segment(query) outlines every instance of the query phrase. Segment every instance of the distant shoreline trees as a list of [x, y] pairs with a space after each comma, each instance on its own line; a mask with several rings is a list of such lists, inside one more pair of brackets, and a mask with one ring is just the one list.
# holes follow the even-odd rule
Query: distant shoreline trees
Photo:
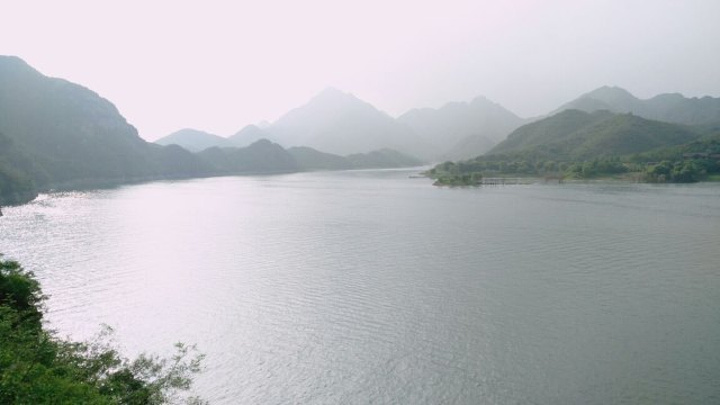
[[441, 163], [424, 173], [435, 180], [435, 185], [444, 186], [472, 186], [481, 184], [483, 177], [498, 177], [502, 176], [519, 177], [547, 177], [578, 180], [604, 178], [622, 178], [651, 183], [689, 183], [706, 180], [710, 176], [720, 174], [720, 159], [703, 158], [699, 159], [664, 160], [657, 162], [648, 161], [647, 157], [643, 158], [634, 157], [630, 159], [617, 156], [611, 156], [591, 160], [562, 162], [539, 160], [492, 160], [481, 157], [474, 160]]

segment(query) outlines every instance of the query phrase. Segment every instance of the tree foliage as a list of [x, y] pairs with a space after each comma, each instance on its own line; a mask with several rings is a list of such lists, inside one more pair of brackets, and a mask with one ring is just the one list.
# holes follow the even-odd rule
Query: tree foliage
[[563, 159], [561, 154], [549, 155], [535, 151], [523, 151], [504, 154], [486, 155], [459, 162], [447, 162], [437, 165], [425, 173], [436, 180], [437, 185], [473, 185], [464, 181], [470, 175], [491, 177], [507, 175], [514, 176], [528, 176], [565, 178], [570, 179], [591, 179], [600, 177], [629, 176], [636, 180], [661, 183], [665, 182], [686, 183], [706, 180], [712, 176], [717, 178], [720, 173], [720, 133], [715, 133], [685, 144], [660, 148], [641, 153], [623, 154], [607, 154], [586, 159]]
[[0, 404], [113, 404], [146, 405], [184, 402], [191, 403], [203, 403], [198, 398], [183, 396], [191, 387], [193, 376], [201, 370], [202, 355], [198, 354], [195, 347], [176, 343], [176, 354], [170, 359], [144, 354], [133, 360], [123, 357], [114, 347], [111, 340], [112, 329], [106, 326], [94, 340], [87, 342], [77, 342], [60, 339], [42, 326], [44, 296], [39, 284], [31, 272], [25, 271], [17, 262], [4, 260], [0, 256]]

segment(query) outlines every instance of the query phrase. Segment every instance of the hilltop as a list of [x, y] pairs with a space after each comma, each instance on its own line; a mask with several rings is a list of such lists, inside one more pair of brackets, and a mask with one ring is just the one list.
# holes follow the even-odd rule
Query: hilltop
[[647, 119], [695, 126], [712, 127], [720, 127], [720, 98], [707, 97], [697, 98], [687, 98], [677, 93], [658, 95], [646, 100], [639, 99], [626, 90], [618, 87], [605, 86], [580, 96], [576, 99], [561, 106], [556, 112], [573, 109], [589, 112], [605, 110], [617, 113], [630, 113]]
[[170, 145], [172, 144], [180, 146], [192, 152], [198, 152], [211, 147], [226, 147], [237, 146], [227, 138], [194, 129], [186, 128], [168, 135], [155, 141], [156, 144], [163, 145]]
[[606, 111], [598, 111], [591, 113], [575, 110], [565, 110], [555, 115], [524, 126], [511, 133], [508, 138], [489, 151], [487, 155], [516, 155], [535, 160], [539, 159], [566, 160], [581, 160], [612, 155], [624, 155], [645, 152], [653, 149], [687, 143], [700, 137], [701, 133], [694, 129], [679, 125], [650, 120], [631, 114], [616, 114]]
[[268, 131], [256, 125], [251, 124], [246, 126], [236, 133], [228, 138], [231, 143], [236, 146], [241, 147], [249, 145], [261, 139], [266, 139], [274, 141], [272, 134]]
[[351, 94], [332, 88], [328, 88], [318, 94], [305, 104], [287, 113], [271, 124], [266, 130], [270, 137], [285, 147], [298, 146], [308, 146], [323, 152], [344, 155], [355, 153], [363, 153], [385, 148], [389, 148], [419, 156], [426, 156], [431, 152], [431, 148], [423, 142], [407, 127], [399, 123], [390, 116]]
[[608, 177], [630, 178], [636, 181], [663, 182], [691, 182], [709, 178], [720, 172], [720, 156], [718, 146], [719, 133], [712, 133], [700, 128], [645, 119], [629, 113], [617, 114], [604, 110], [590, 113], [578, 110], [564, 110], [558, 114], [518, 128], [487, 154], [473, 159], [459, 162], [446, 162], [431, 169], [428, 174], [437, 180], [438, 185], [478, 185], [484, 176], [541, 176], [554, 179]]
[[[138, 136], [136, 129], [128, 123], [113, 104], [87, 88], [64, 80], [45, 76], [17, 57], [0, 56], [0, 131], [14, 152], [0, 161], [3, 173], [12, 172], [14, 176], [31, 182], [34, 191], [60, 187], [75, 187], [116, 183], [156, 178], [171, 178], [197, 176], [207, 173], [208, 169], [192, 154], [178, 147], [164, 147], [146, 142]], [[3, 199], [0, 203], [20, 202], [28, 198]], [[9, 155], [7, 149], [0, 154]]]

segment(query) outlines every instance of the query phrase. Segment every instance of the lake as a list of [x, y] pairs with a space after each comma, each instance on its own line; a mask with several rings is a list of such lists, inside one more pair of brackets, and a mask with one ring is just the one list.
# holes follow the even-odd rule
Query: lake
[[482, 404], [699, 404], [720, 403], [720, 184], [660, 185], [619, 183], [541, 184], [460, 189], [435, 188], [428, 179], [410, 178], [417, 170], [376, 170], [217, 178], [140, 184], [104, 190], [43, 195], [29, 205], [4, 208], [0, 224], [0, 251], [36, 273], [47, 295], [49, 324], [61, 334], [84, 340], [98, 332], [102, 323], [113, 326], [117, 343], [131, 356], [143, 350], [169, 354], [175, 341], [194, 343], [207, 355], [205, 373], [196, 380], [196, 391], [214, 404]]

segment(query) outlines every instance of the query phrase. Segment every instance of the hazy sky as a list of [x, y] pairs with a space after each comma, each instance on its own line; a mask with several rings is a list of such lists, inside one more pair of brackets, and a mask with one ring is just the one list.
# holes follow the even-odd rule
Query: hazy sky
[[0, 54], [18, 55], [46, 75], [65, 78], [90, 88], [114, 103], [145, 139], [153, 140], [186, 126], [228, 136], [247, 124], [274, 120], [330, 85], [352, 93], [394, 116], [414, 107], [438, 107], [449, 101], [466, 101], [482, 94], [524, 117], [546, 113], [566, 101], [605, 84], [622, 86], [643, 99], [663, 92], [680, 92], [687, 96], [720, 95], [720, 0], [532, 1], [424, 0], [178, 1], [64, 1], [0, 0]]

